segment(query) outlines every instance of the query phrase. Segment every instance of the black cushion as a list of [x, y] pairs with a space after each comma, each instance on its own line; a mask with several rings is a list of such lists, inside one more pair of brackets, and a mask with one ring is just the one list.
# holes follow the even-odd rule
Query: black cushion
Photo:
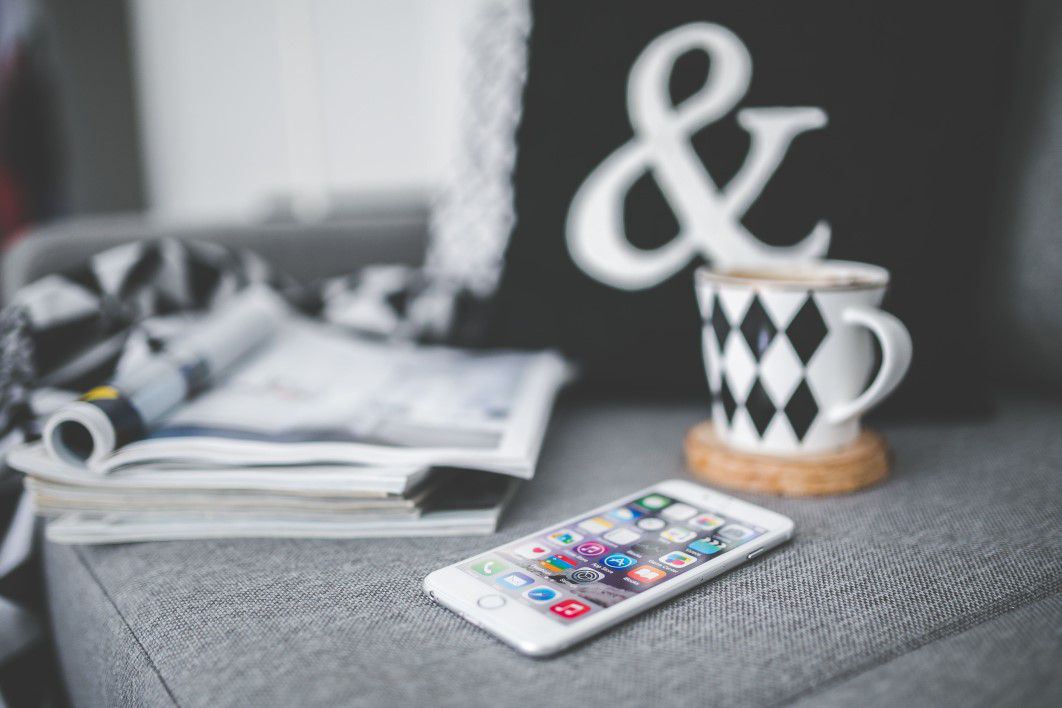
[[[886, 306], [908, 324], [915, 341], [915, 360], [908, 379], [891, 402], [893, 410], [924, 413], [974, 410], [980, 400], [977, 319], [978, 271], [989, 235], [987, 226], [997, 134], [1015, 2], [933, 2], [854, 3], [843, 0], [636, 3], [592, 0], [584, 3], [535, 3], [515, 179], [517, 220], [489, 328], [493, 344], [560, 347], [583, 363], [587, 386], [706, 395], [691, 271], [706, 260], [699, 255], [650, 288], [627, 290], [600, 282], [574, 263], [566, 242], [566, 223], [574, 195], [592, 171], [629, 141], [645, 141], [645, 131], [632, 129], [627, 102], [628, 73], [648, 44], [665, 33], [697, 21], [720, 25], [733, 33], [752, 56], [748, 92], [720, 119], [692, 125], [685, 135], [714, 182], [724, 190], [750, 153], [750, 133], [738, 124], [737, 113], [746, 108], [807, 107], [825, 110], [828, 125], [797, 134], [764, 188], [740, 218], [740, 225], [764, 244], [795, 245], [823, 219], [833, 232], [827, 255], [888, 266], [894, 278]], [[670, 242], [696, 204], [670, 205], [657, 177], [645, 165], [628, 191], [614, 190], [631, 244], [651, 250]], [[671, 112], [687, 111], [707, 83], [721, 78], [704, 51], [689, 51], [675, 59], [670, 81]]]

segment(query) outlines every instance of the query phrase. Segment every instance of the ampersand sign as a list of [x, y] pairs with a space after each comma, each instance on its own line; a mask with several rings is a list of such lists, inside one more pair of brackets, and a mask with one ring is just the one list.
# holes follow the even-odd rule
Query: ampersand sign
[[[701, 128], [722, 118], [746, 95], [751, 76], [751, 58], [745, 45], [732, 31], [713, 23], [693, 23], [672, 30], [651, 41], [634, 63], [628, 78], [628, 113], [635, 135], [595, 168], [576, 192], [568, 213], [567, 245], [575, 263], [590, 276], [613, 287], [629, 290], [650, 288], [676, 273], [698, 254], [718, 265], [764, 263], [782, 259], [808, 260], [824, 256], [830, 241], [830, 226], [821, 220], [803, 240], [791, 247], [773, 247], [758, 240], [739, 221], [763, 191], [797, 134], [826, 126], [827, 114], [817, 107], [750, 108], [737, 111], [737, 123], [750, 134], [751, 144], [742, 167], [722, 189], [715, 183], [690, 143], [690, 137]], [[665, 245], [649, 250], [636, 247], [626, 237], [623, 216], [624, 195], [646, 171], [650, 171], [679, 222], [679, 233]], [[671, 103], [668, 86], [674, 61], [681, 55], [697, 48], [709, 54], [711, 71], [702, 89], [677, 107]]]

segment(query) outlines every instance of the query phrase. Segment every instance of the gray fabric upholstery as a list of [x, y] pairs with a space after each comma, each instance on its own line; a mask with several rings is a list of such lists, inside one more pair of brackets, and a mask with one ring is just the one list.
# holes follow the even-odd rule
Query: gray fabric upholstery
[[919, 648], [886, 663], [819, 691], [815, 691], [796, 703], [801, 708], [844, 708], [865, 703], [870, 696], [873, 703], [888, 701], [899, 706], [989, 705], [1000, 706], [1016, 705], [1025, 708], [1056, 707], [1062, 704], [1062, 596], [1057, 595], [1020, 607], [963, 632]]
[[29, 646], [39, 640], [43, 633], [40, 623], [32, 614], [4, 597], [0, 597], [0, 666], [17, 656]]
[[59, 576], [54, 576], [48, 584], [49, 606], [55, 637], [55, 642], [71, 696], [78, 706], [158, 705], [173, 705], [172, 697], [138, 638], [138, 632], [123, 613], [118, 611], [105, 584], [98, 581], [91, 567], [72, 554]]
[[4, 256], [0, 278], [4, 303], [8, 302], [18, 288], [44, 275], [81, 264], [91, 255], [110, 247], [136, 240], [169, 237], [221, 242], [231, 246], [254, 249], [289, 275], [304, 281], [345, 274], [360, 266], [379, 262], [417, 264], [422, 262], [426, 244], [428, 212], [427, 202], [423, 195], [396, 193], [346, 205], [342, 218], [316, 223], [273, 223], [205, 225], [157, 222], [141, 215], [85, 217], [54, 223], [31, 232]]
[[[112, 547], [46, 547], [47, 575], [65, 677], [77, 705], [128, 705], [140, 686], [147, 704], [214, 705], [538, 705], [549, 699], [597, 705], [705, 705], [704, 690], [716, 705], [759, 706], [826, 697], [839, 706], [858, 693], [863, 705], [893, 705], [889, 694], [903, 689], [903, 667], [945, 646], [947, 661], [964, 662], [965, 691], [914, 700], [919, 704], [1019, 705], [1017, 698], [1059, 691], [1054, 672], [1033, 671], [1022, 661], [998, 661], [998, 651], [965, 652], [963, 645], [993, 638], [1013, 617], [1022, 624], [1015, 651], [1059, 652], [1057, 601], [1062, 583], [1062, 402], [1019, 398], [1005, 403], [993, 421], [944, 425], [892, 424], [885, 429], [897, 453], [895, 472], [886, 484], [860, 493], [823, 500], [751, 498], [795, 518], [799, 530], [792, 544], [553, 660], [528, 660], [426, 599], [419, 580], [431, 570], [659, 479], [683, 475], [680, 442], [683, 430], [706, 413], [698, 406], [565, 400], [551, 424], [537, 478], [523, 489], [497, 536], [486, 538], [377, 540], [335, 542], [257, 541], [135, 544]], [[922, 672], [924, 685], [944, 686], [931, 668]], [[1012, 694], [1000, 689], [1021, 681]], [[119, 666], [105, 666], [112, 652]], [[861, 680], [874, 692], [858, 692]]]

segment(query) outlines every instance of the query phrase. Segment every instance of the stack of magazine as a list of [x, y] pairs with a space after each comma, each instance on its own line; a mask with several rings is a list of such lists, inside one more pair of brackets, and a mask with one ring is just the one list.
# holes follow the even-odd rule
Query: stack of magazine
[[[95, 460], [79, 461], [64, 458], [38, 442], [19, 447], [8, 455], [8, 464], [26, 473], [26, 486], [38, 512], [48, 517], [47, 536], [58, 543], [96, 543], [228, 537], [297, 537], [342, 538], [385, 536], [488, 534], [493, 531], [519, 480], [532, 478], [555, 396], [570, 376], [568, 365], [555, 353], [478, 351], [366, 339], [290, 313], [278, 321], [267, 342], [202, 391], [168, 413], [142, 436]], [[135, 353], [121, 364], [127, 371], [143, 365]]]

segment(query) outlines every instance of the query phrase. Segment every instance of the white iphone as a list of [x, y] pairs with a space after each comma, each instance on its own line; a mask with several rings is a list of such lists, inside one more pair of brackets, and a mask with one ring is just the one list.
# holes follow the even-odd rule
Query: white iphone
[[431, 573], [424, 581], [425, 592], [441, 604], [525, 654], [547, 657], [760, 555], [792, 538], [794, 524], [789, 518], [684, 480], [669, 480], [647, 488], [513, 542]]

